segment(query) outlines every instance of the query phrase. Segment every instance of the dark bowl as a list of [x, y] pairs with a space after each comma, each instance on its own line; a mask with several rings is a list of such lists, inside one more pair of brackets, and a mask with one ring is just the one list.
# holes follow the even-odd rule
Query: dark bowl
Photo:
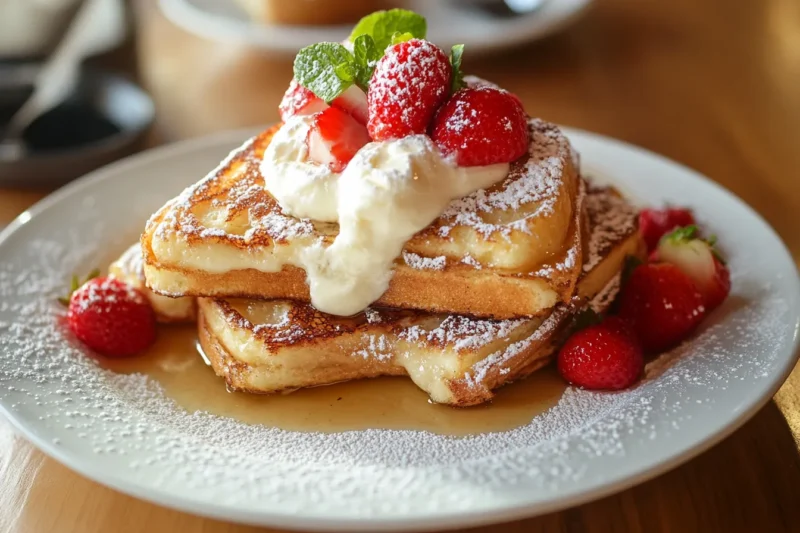
[[[140, 88], [120, 75], [91, 69], [84, 69], [74, 92], [67, 101], [37, 118], [25, 131], [26, 153], [20, 158], [0, 157], [0, 187], [51, 188], [59, 186], [88, 172], [141, 149], [144, 137], [154, 118], [154, 105], [148, 95]], [[32, 92], [31, 85], [40, 67], [29, 64], [0, 64], [0, 134], [13, 114]]]

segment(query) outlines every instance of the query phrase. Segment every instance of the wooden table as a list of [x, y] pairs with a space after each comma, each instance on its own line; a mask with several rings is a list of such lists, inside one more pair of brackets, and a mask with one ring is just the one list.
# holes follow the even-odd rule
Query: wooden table
[[[606, 134], [652, 149], [696, 169], [725, 185], [756, 208], [780, 233], [796, 258], [800, 258], [800, 76], [800, 3], [795, 0], [599, 0], [593, 10], [575, 26], [552, 39], [488, 59], [467, 58], [467, 70], [496, 81], [520, 95], [532, 113], [557, 122]], [[799, 531], [800, 523], [800, 370], [796, 370], [774, 399], [739, 431], [711, 450], [670, 473], [625, 492], [574, 509], [516, 523], [473, 530], [487, 533], [553, 531], [583, 532], [734, 531]], [[177, 140], [227, 128], [265, 123], [277, 117], [276, 106], [290, 76], [291, 63], [238, 47], [204, 41], [172, 27], [155, 9], [153, 0], [138, 2], [140, 32], [138, 42], [142, 78], [157, 100], [160, 133]], [[78, 533], [158, 531], [249, 532], [257, 529], [203, 519], [139, 501], [80, 477], [44, 456], [0, 421], [0, 532]], [[6, 222], [43, 194], [0, 190], [0, 223]]]

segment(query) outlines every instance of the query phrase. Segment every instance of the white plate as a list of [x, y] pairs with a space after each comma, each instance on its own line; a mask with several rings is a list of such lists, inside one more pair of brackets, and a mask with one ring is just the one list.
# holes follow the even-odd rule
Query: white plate
[[696, 173], [651, 153], [591, 134], [568, 130], [588, 173], [610, 180], [644, 202], [686, 204], [696, 209], [705, 225], [718, 234], [732, 270], [733, 295], [712, 315], [695, 340], [651, 364], [647, 379], [632, 391], [610, 395], [568, 389], [556, 407], [517, 430], [458, 439], [411, 431], [355, 431], [331, 435], [291, 433], [178, 410], [147, 379], [115, 375], [94, 365], [57, 325], [55, 296], [61, 293], [70, 272], [82, 272], [111, 258], [136, 236], [149, 213], [216, 164], [246, 134], [234, 132], [157, 149], [110, 166], [64, 188], [21, 216], [0, 238], [0, 406], [17, 427], [41, 449], [82, 474], [135, 496], [198, 514], [277, 527], [352, 531], [405, 530], [478, 525], [544, 513], [593, 499], [646, 480], [695, 456], [739, 427], [774, 394], [796, 362], [800, 286], [793, 261], [770, 227], [740, 200]]
[[[592, 0], [547, 0], [541, 8], [530, 13], [510, 18], [488, 17], [466, 7], [458, 7], [453, 3], [443, 0], [412, 0], [409, 7], [426, 16], [428, 23], [428, 38], [445, 48], [460, 43], [467, 44], [470, 53], [475, 54], [515, 46], [538, 39], [555, 32], [569, 24], [590, 5]], [[172, 22], [187, 31], [209, 39], [255, 46], [276, 53], [294, 55], [300, 48], [318, 42], [328, 41], [339, 42], [349, 35], [353, 24], [338, 26], [288, 26], [260, 24], [253, 21], [237, 6], [235, 0], [159, 0], [162, 11]]]

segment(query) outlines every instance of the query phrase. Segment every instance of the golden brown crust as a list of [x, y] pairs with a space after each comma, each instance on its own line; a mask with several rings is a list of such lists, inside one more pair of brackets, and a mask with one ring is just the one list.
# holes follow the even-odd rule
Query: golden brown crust
[[[403, 257], [398, 259], [391, 285], [376, 304], [501, 318], [540, 315], [559, 301], [568, 301], [580, 271], [582, 249], [580, 223], [582, 183], [570, 161], [569, 145], [554, 126], [535, 121], [541, 144], [550, 147], [542, 153], [532, 150], [530, 155], [513, 164], [508, 180], [489, 189], [468, 215], [447, 212], [406, 244], [407, 253], [442, 251], [440, 266], [437, 270], [421, 268]], [[219, 272], [186, 266], [180, 250], [171, 258], [158, 256], [153, 247], [154, 233], [162, 233], [189, 251], [202, 248], [246, 258], [256, 250], [271, 254], [270, 248], [285, 245], [293, 239], [293, 233], [282, 226], [288, 219], [265, 188], [257, 166], [277, 126], [260, 134], [248, 147], [235, 154], [214, 173], [157, 212], [148, 223], [141, 240], [146, 266], [145, 272], [149, 289], [166, 296], [185, 296], [311, 299], [303, 271], [292, 266], [275, 273], [248, 268]], [[456, 257], [448, 254], [456, 243], [480, 242], [485, 250], [538, 248], [533, 257], [543, 257], [531, 271], [486, 267], [484, 255]], [[331, 242], [338, 231], [336, 225], [291, 219], [296, 231], [309, 231], [308, 240]], [[503, 191], [523, 188], [522, 181], [535, 179], [525, 173], [533, 173], [547, 184], [530, 187], [508, 204], [516, 207], [503, 210]], [[223, 230], [205, 227], [201, 220], [212, 209], [220, 217]], [[272, 216], [278, 217], [280, 222], [252, 228], [252, 221]]]
[[611, 189], [591, 189], [587, 197], [586, 220], [592, 225], [587, 247], [587, 262], [570, 303], [557, 305], [546, 317], [509, 320], [483, 319], [469, 316], [433, 314], [409, 310], [371, 308], [358, 316], [345, 318], [326, 315], [301, 302], [210, 299], [200, 298], [201, 342], [208, 352], [215, 370], [232, 388], [267, 393], [381, 375], [408, 375], [437, 402], [457, 406], [476, 405], [491, 400], [497, 388], [525, 377], [548, 363], [560, 345], [575, 313], [590, 303], [597, 312], [606, 309], [613, 300], [621, 268], [627, 255], [644, 256], [644, 247], [636, 226], [636, 211]]

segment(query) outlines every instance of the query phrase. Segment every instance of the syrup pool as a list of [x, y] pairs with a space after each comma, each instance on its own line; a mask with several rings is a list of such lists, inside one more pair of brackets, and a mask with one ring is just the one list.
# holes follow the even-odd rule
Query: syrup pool
[[285, 395], [261, 395], [228, 391], [222, 378], [217, 377], [198, 351], [196, 327], [192, 326], [161, 327], [156, 344], [145, 355], [125, 360], [102, 360], [103, 366], [115, 372], [145, 374], [159, 383], [167, 396], [189, 412], [203, 411], [249, 423], [295, 431], [312, 432], [336, 432], [370, 429], [418, 430], [447, 435], [460, 436], [508, 430], [525, 425], [534, 417], [555, 405], [567, 387], [552, 365], [536, 372], [528, 378], [500, 389], [491, 404], [468, 408], [454, 408], [430, 403], [426, 394], [415, 386], [408, 378], [390, 377], [360, 380], [301, 390]]

